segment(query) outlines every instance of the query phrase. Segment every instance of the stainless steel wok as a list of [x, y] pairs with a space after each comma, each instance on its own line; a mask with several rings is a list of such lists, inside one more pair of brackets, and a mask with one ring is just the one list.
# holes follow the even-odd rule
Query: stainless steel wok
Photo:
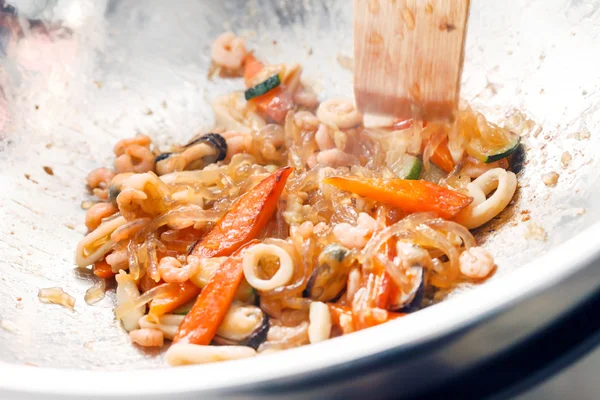
[[[183, 141], [214, 124], [209, 103], [216, 95], [241, 88], [236, 80], [207, 79], [210, 43], [222, 30], [233, 30], [242, 35], [261, 57], [273, 62], [294, 61], [305, 65], [304, 79], [318, 90], [320, 98], [352, 94], [352, 74], [338, 63], [339, 57], [352, 56], [352, 9], [350, 0], [249, 1], [20, 0], [12, 2], [20, 17], [34, 22], [23, 25], [21, 35], [3, 25], [1, 31], [0, 180], [0, 398], [112, 398], [197, 398], [201, 395], [239, 398], [329, 396], [359, 397], [374, 394], [407, 396], [444, 382], [519, 343], [573, 309], [600, 288], [600, 203], [597, 199], [600, 158], [596, 157], [600, 143], [600, 4], [584, 0], [472, 1], [464, 72], [462, 96], [497, 122], [504, 122], [523, 133], [526, 151], [516, 199], [501, 217], [476, 232], [497, 257], [498, 270], [494, 277], [478, 287], [463, 287], [444, 302], [388, 324], [318, 344], [247, 360], [168, 370], [158, 353], [135, 349], [113, 316], [113, 294], [94, 306], [87, 306], [82, 297], [94, 278], [74, 268], [73, 253], [85, 230], [80, 203], [87, 199], [84, 178], [90, 169], [110, 164], [112, 146], [120, 138], [144, 131], [160, 143]], [[38, 289], [58, 286], [77, 298], [75, 311], [39, 302]], [[552, 171], [560, 174], [556, 187], [545, 186], [541, 176]], [[573, 158], [565, 167], [560, 160], [565, 150]]]

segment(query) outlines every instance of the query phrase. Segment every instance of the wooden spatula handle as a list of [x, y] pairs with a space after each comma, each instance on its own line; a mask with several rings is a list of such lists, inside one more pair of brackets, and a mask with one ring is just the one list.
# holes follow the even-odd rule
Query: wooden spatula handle
[[426, 120], [452, 120], [458, 103], [464, 52], [464, 42], [470, 0], [354, 0], [354, 50], [355, 94], [358, 108], [365, 114], [384, 115], [405, 118], [415, 117]]

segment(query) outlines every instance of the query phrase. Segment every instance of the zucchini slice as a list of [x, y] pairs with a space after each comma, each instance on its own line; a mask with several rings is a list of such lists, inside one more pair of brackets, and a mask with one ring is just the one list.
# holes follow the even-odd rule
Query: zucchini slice
[[511, 154], [516, 151], [519, 146], [521, 137], [513, 132], [508, 132], [507, 140], [503, 146], [492, 148], [486, 147], [479, 138], [471, 140], [467, 146], [467, 153], [477, 159], [485, 163], [491, 163], [507, 157]]
[[264, 81], [248, 89], [244, 93], [246, 101], [259, 96], [263, 95], [281, 84], [280, 78], [278, 74], [275, 74]]
[[395, 163], [391, 168], [394, 173], [401, 179], [415, 180], [419, 178], [422, 166], [422, 163], [420, 159], [414, 156], [408, 154], [404, 154], [402, 158]]
[[180, 315], [185, 315], [189, 313], [189, 312], [192, 308], [195, 302], [195, 300], [192, 301], [187, 303], [177, 308], [170, 313]]

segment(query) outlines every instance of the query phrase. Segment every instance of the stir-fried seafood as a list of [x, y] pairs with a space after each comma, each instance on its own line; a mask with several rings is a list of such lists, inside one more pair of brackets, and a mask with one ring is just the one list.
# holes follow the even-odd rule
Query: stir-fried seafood
[[[244, 79], [247, 90], [216, 99], [214, 108], [219, 129], [162, 152], [144, 134], [116, 143], [114, 169], [100, 168], [87, 175], [87, 184], [99, 201], [87, 211], [86, 222], [89, 232], [76, 249], [76, 262], [82, 269], [91, 265], [97, 277], [117, 280], [117, 315], [133, 342], [143, 346], [162, 346], [165, 339], [173, 343], [166, 360], [173, 365], [229, 360], [314, 343], [390, 321], [430, 305], [461, 282], [480, 282], [495, 271], [493, 256], [478, 245], [469, 230], [485, 224], [508, 206], [516, 189], [516, 175], [508, 170], [510, 157], [519, 145], [519, 136], [490, 122], [465, 105], [452, 125], [418, 121], [390, 121], [387, 126], [367, 127], [351, 100], [335, 98], [318, 103], [312, 91], [301, 82], [299, 65], [265, 65], [257, 59], [233, 33], [220, 35], [211, 51], [215, 66]], [[103, 285], [94, 290], [102, 297]]]

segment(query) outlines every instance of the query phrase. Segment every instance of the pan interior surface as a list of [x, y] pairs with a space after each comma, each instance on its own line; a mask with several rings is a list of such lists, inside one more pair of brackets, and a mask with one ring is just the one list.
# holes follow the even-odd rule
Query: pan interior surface
[[[153, 1], [46, 1], [15, 1], [20, 17], [66, 27], [45, 37], [32, 31], [17, 41], [2, 30], [2, 108], [8, 111], [0, 117], [0, 340], [0, 362], [12, 365], [31, 365], [47, 368], [97, 370], [133, 370], [166, 367], [159, 351], [143, 351], [133, 345], [114, 317], [114, 294], [110, 290], [102, 301], [90, 307], [83, 299], [94, 278], [74, 267], [73, 251], [85, 232], [82, 202], [88, 199], [84, 178], [91, 169], [112, 164], [112, 147], [117, 140], [139, 133], [149, 134], [158, 145], [186, 141], [198, 132], [210, 129], [215, 121], [209, 104], [214, 97], [242, 88], [240, 80], [209, 78], [211, 40], [227, 29], [244, 36], [249, 47], [269, 62], [300, 62], [304, 68], [304, 81], [318, 91], [320, 99], [352, 95], [352, 72], [341, 65], [352, 55], [352, 6], [347, 0], [176, 2]], [[600, 147], [600, 77], [599, 73], [600, 5], [584, 1], [550, 0], [508, 1], [499, 3], [472, 1], [461, 96], [496, 123], [505, 124], [523, 136], [524, 154], [516, 198], [502, 216], [475, 232], [496, 257], [498, 272], [479, 288], [461, 287], [444, 303], [395, 322], [317, 346], [334, 364], [407, 342], [390, 340], [373, 343], [376, 332], [386, 339], [409, 331], [407, 337], [425, 340], [433, 334], [434, 324], [424, 324], [425, 315], [450, 330], [453, 322], [441, 313], [453, 304], [473, 308], [472, 317], [480, 316], [486, 297], [487, 286], [511, 299], [540, 288], [532, 277], [543, 274], [540, 285], [582, 266], [590, 246], [571, 256], [581, 263], [569, 263], [568, 257], [543, 260], [553, 265], [540, 265], [539, 258], [576, 236], [584, 243], [600, 216], [600, 204], [597, 199], [600, 162], [594, 151]], [[41, 303], [37, 297], [39, 288], [60, 287], [77, 299], [74, 310]], [[272, 356], [279, 363], [297, 362], [299, 370], [309, 369], [316, 361], [293, 351]], [[238, 362], [249, 371], [237, 383], [252, 383], [254, 365], [266, 365], [270, 356]], [[556, 186], [546, 186], [542, 176], [554, 172], [560, 174]], [[199, 367], [212, 376], [227, 370], [226, 365]], [[228, 385], [218, 380], [197, 385]], [[345, 358], [334, 357], [344, 346]]]

